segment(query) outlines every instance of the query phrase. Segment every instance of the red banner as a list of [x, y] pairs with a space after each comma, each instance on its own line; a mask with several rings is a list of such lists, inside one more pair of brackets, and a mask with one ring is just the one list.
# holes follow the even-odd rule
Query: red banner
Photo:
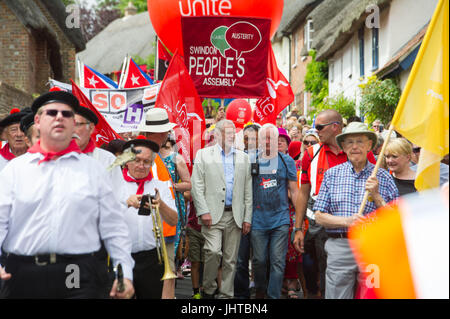
[[269, 36], [271, 23], [270, 19], [235, 17], [182, 17], [182, 24], [184, 55], [185, 63], [199, 95], [203, 97], [220, 98], [258, 98], [264, 96], [267, 73], [267, 60], [270, 41]]
[[155, 106], [165, 109], [168, 113], [170, 122], [178, 124], [174, 129], [176, 136], [176, 140], [179, 152], [183, 157], [187, 164], [190, 171], [192, 170], [192, 165], [196, 152], [204, 146], [204, 142], [202, 138], [205, 127], [205, 119], [201, 102], [183, 61], [182, 57], [175, 52], [170, 63], [159, 92]]

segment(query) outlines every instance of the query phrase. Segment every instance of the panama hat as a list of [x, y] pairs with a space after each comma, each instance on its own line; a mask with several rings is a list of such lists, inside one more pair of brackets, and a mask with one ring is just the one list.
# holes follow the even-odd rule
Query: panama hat
[[342, 133], [336, 136], [336, 141], [338, 145], [342, 150], [343, 148], [342, 143], [347, 136], [352, 135], [359, 134], [363, 134], [367, 136], [372, 142], [372, 150], [377, 144], [377, 138], [378, 140], [376, 133], [373, 132], [369, 130], [365, 124], [360, 122], [352, 122], [344, 128], [343, 133]]
[[153, 108], [148, 110], [144, 118], [140, 124], [138, 128], [139, 131], [144, 132], [160, 133], [167, 132], [173, 129], [177, 125], [170, 122], [167, 111], [161, 108]]

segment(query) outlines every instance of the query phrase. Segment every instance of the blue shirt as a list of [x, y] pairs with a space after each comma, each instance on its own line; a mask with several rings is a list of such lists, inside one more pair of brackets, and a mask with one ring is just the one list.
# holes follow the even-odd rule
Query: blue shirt
[[258, 161], [260, 168], [260, 174], [257, 176], [253, 176], [253, 203], [252, 230], [268, 230], [276, 228], [282, 225], [289, 225], [290, 221], [288, 191], [288, 181], [297, 181], [297, 174], [294, 160], [287, 155], [279, 153], [279, 155], [273, 159], [269, 160], [263, 159], [258, 154]]
[[225, 154], [224, 150], [222, 149], [220, 145], [218, 145], [218, 146], [221, 151], [222, 161], [224, 168], [224, 173], [226, 184], [226, 189], [225, 206], [231, 206], [232, 204], [233, 191], [234, 177], [234, 169], [235, 153], [235, 149], [232, 147], [228, 154]]
[[[344, 163], [331, 168], [325, 172], [323, 181], [316, 201], [313, 210], [331, 214], [335, 216], [348, 217], [357, 214], [365, 192], [365, 185], [373, 170], [375, 165], [369, 162], [361, 172], [356, 173], [350, 161]], [[386, 170], [380, 168], [376, 174], [379, 184], [379, 192], [384, 201], [388, 203], [399, 197], [398, 190], [392, 177]], [[365, 215], [377, 209], [374, 202], [368, 200], [363, 211], [364, 216]], [[347, 228], [336, 228], [332, 229], [327, 229], [327, 232], [334, 233], [346, 232]]]

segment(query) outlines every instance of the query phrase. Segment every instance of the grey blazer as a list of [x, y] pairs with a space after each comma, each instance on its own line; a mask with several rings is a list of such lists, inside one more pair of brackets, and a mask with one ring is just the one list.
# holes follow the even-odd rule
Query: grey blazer
[[[192, 184], [192, 188], [191, 192], [198, 217], [207, 213], [211, 214], [213, 225], [219, 222], [222, 216], [225, 206], [226, 184], [220, 147], [217, 145], [216, 145], [199, 150], [196, 155], [191, 180]], [[250, 161], [248, 155], [242, 151], [236, 150], [232, 204], [233, 216], [238, 227], [242, 228], [243, 222], [251, 223], [252, 219], [252, 177], [250, 171]], [[201, 222], [199, 217], [199, 224]]]

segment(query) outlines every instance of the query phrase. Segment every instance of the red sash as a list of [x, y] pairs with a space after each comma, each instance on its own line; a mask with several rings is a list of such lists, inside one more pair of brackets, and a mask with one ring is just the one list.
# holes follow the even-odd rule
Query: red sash
[[15, 158], [16, 156], [12, 153], [10, 152], [9, 143], [6, 143], [3, 148], [0, 149], [0, 155], [4, 157], [5, 159], [9, 161]]
[[137, 195], [141, 195], [142, 193], [143, 195], [145, 182], [150, 181], [151, 181], [153, 177], [151, 171], [149, 172], [148, 176], [142, 179], [135, 179], [128, 175], [128, 169], [126, 168], [125, 167], [122, 171], [125, 181], [130, 182], [134, 182], [138, 184], [138, 188], [136, 194]]
[[68, 147], [65, 149], [59, 152], [47, 152], [42, 149], [40, 145], [40, 141], [39, 141], [27, 151], [30, 153], [40, 153], [45, 156], [44, 157], [43, 159], [38, 162], [38, 165], [44, 162], [53, 160], [55, 157], [59, 157], [71, 152], [81, 153], [81, 151], [78, 146], [74, 139], [72, 139]]
[[92, 138], [91, 137], [87, 145], [83, 151], [81, 152], [85, 154], [90, 153], [94, 151], [96, 147], [94, 142]]

